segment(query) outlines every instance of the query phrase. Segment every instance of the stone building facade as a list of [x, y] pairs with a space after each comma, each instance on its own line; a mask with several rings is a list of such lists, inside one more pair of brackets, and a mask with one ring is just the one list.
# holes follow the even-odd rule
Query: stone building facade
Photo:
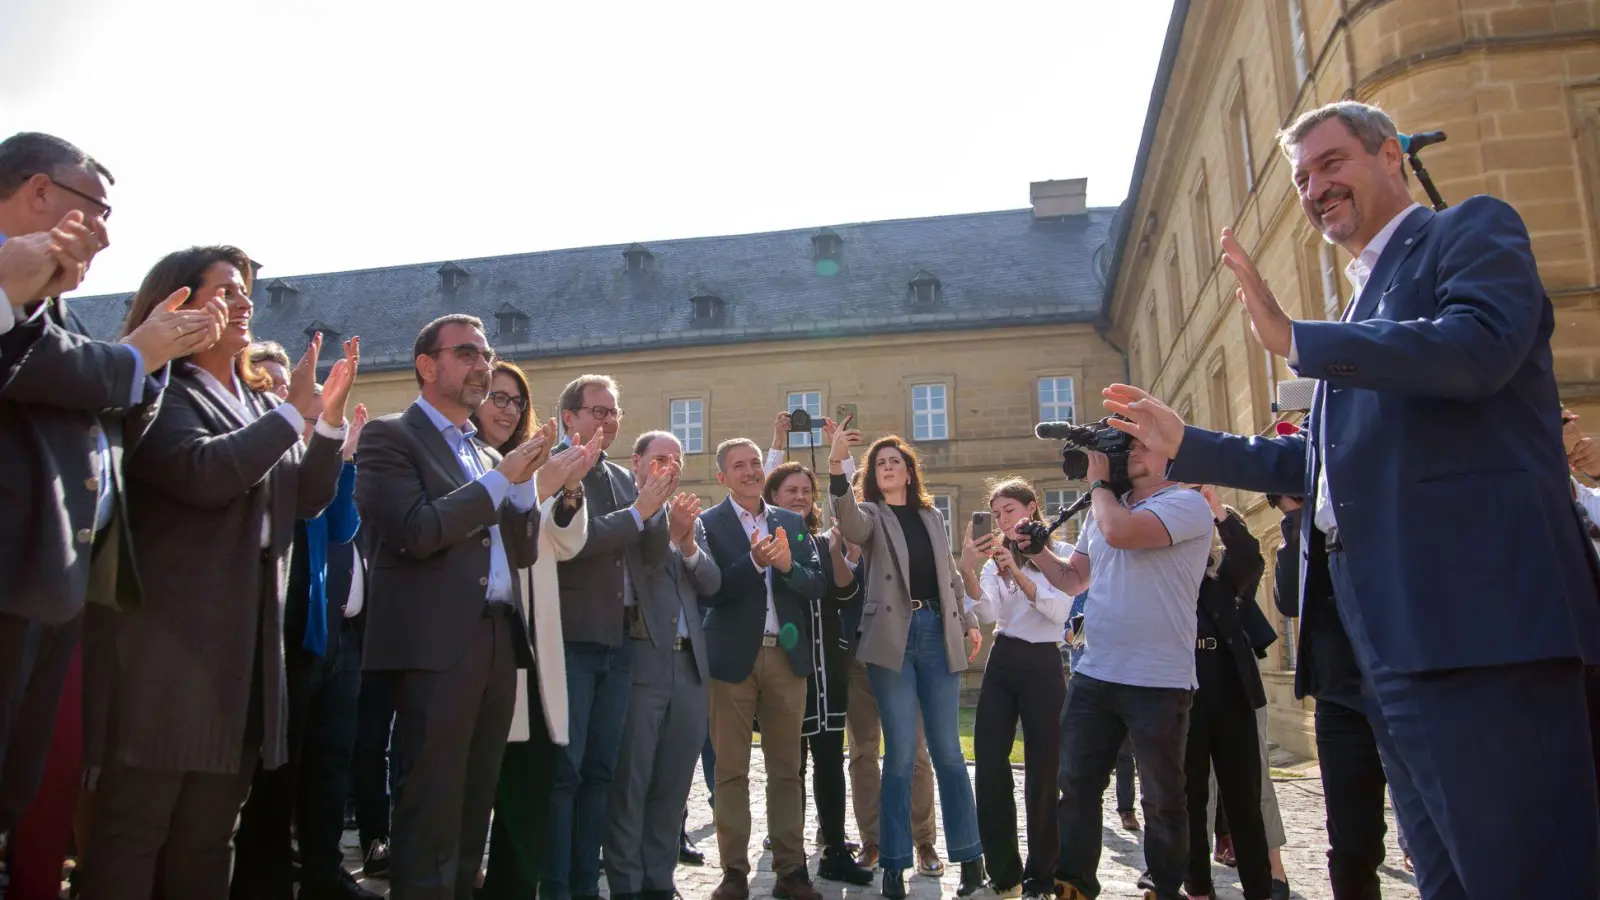
[[[1304, 219], [1274, 133], [1307, 109], [1345, 97], [1379, 104], [1405, 132], [1444, 130], [1449, 140], [1420, 154], [1447, 202], [1486, 192], [1512, 203], [1524, 217], [1556, 315], [1555, 362], [1563, 397], [1588, 421], [1600, 422], [1600, 286], [1600, 6], [1596, 0], [1179, 0], [1174, 9], [1124, 219], [1114, 237], [1106, 306], [1113, 331], [1128, 349], [1133, 379], [1203, 426], [1253, 434], [1299, 414], [1274, 412], [1275, 383], [1294, 376], [1257, 346], [1234, 296], [1235, 279], [1218, 261], [1217, 233], [1232, 226], [1291, 315], [1301, 318], [1335, 317], [1350, 297], [1343, 251], [1325, 244]], [[1266, 663], [1273, 738], [1296, 752], [1314, 756], [1309, 701], [1296, 702], [1292, 690], [1293, 627], [1272, 608], [1270, 568], [1257, 598], [1285, 635]], [[1224, 497], [1242, 509], [1267, 550], [1278, 546], [1277, 516], [1258, 495]]]

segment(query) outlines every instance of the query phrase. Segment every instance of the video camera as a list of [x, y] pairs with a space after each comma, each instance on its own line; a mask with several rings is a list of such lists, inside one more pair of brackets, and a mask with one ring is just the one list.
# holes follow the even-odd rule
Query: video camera
[[[1128, 455], [1132, 445], [1132, 437], [1109, 424], [1111, 416], [1089, 425], [1079, 425], [1068, 422], [1046, 422], [1035, 425], [1035, 435], [1042, 440], [1061, 440], [1062, 471], [1070, 481], [1086, 480], [1089, 460], [1084, 450], [1093, 450], [1107, 456], [1110, 464], [1110, 487], [1119, 496], [1133, 489], [1128, 472]], [[1027, 540], [1020, 549], [1027, 555], [1035, 555], [1048, 547], [1050, 535], [1080, 511], [1090, 505], [1093, 491], [1085, 491], [1076, 502], [1059, 511], [1054, 521], [1047, 525], [1035, 522], [1022, 525], [1018, 529]]]
[[1044, 422], [1035, 426], [1035, 435], [1042, 440], [1061, 440], [1062, 471], [1069, 480], [1080, 481], [1087, 477], [1088, 459], [1085, 450], [1093, 450], [1109, 457], [1111, 470], [1110, 481], [1113, 489], [1118, 495], [1132, 489], [1128, 473], [1128, 454], [1132, 445], [1132, 437], [1108, 424], [1113, 417], [1108, 417], [1090, 425], [1079, 425], [1068, 422]]

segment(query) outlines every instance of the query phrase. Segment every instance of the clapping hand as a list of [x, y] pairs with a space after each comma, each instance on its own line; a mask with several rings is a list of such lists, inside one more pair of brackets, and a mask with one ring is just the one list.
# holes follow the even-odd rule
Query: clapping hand
[[680, 470], [677, 462], [673, 461], [664, 465], [654, 460], [634, 506], [641, 519], [648, 520], [663, 508], [677, 486]]
[[1126, 418], [1110, 418], [1109, 424], [1143, 443], [1146, 448], [1167, 459], [1176, 459], [1184, 434], [1185, 423], [1174, 411], [1142, 389], [1124, 384], [1114, 384], [1103, 390], [1103, 405], [1109, 411]]
[[511, 484], [525, 484], [548, 459], [549, 449], [545, 433], [542, 429], [532, 437], [507, 453], [496, 468]]
[[367, 408], [362, 404], [358, 403], [350, 419], [342, 449], [343, 458], [348, 461], [354, 459], [358, 449], [359, 436], [369, 418]]
[[[571, 446], [550, 455], [548, 461], [538, 470], [536, 478], [537, 492], [541, 502], [562, 489], [575, 490], [592, 466], [588, 452], [589, 444]], [[542, 425], [536, 435], [543, 438], [548, 446], [554, 443], [555, 424], [552, 418]], [[597, 428], [596, 435], [601, 434]]]
[[695, 526], [702, 509], [702, 504], [697, 495], [689, 493], [681, 493], [672, 499], [668, 508], [669, 537], [677, 545], [685, 557], [692, 556], [697, 549]]
[[[334, 363], [323, 386], [322, 399], [323, 409], [320, 418], [331, 427], [336, 428], [344, 425], [346, 404], [350, 391], [353, 387], [359, 364], [360, 350], [360, 339], [358, 335], [343, 342], [343, 357]], [[316, 347], [321, 348], [321, 335], [319, 331], [315, 341]], [[313, 356], [311, 372], [315, 373], [315, 360]], [[291, 394], [293, 391], [293, 383], [291, 379]]]
[[220, 338], [229, 316], [225, 300], [219, 295], [198, 308], [184, 308], [192, 293], [187, 286], [174, 292], [161, 302], [144, 321], [120, 341], [136, 349], [143, 360], [146, 373], [154, 373], [173, 360], [189, 356], [209, 348]]
[[772, 567], [786, 573], [792, 566], [792, 553], [788, 544], [788, 537], [785, 528], [780, 525], [771, 536], [764, 539], [759, 536], [759, 532], [753, 530], [751, 534], [751, 552], [756, 563], [762, 567]]

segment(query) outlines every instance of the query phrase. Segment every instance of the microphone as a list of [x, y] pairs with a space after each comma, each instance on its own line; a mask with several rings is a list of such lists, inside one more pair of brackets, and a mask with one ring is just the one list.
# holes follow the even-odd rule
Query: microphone
[[1078, 426], [1070, 422], [1043, 422], [1037, 424], [1034, 430], [1036, 437], [1042, 440], [1064, 440], [1072, 437]]
[[1397, 134], [1398, 139], [1403, 152], [1411, 154], [1431, 145], [1444, 142], [1447, 138], [1444, 132], [1440, 131], [1409, 134]]

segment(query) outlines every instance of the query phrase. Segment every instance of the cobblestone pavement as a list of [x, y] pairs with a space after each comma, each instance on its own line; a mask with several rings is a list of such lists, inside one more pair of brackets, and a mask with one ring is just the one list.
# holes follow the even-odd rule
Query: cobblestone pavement
[[[1322, 786], [1316, 768], [1310, 767], [1299, 777], [1275, 778], [1276, 791], [1289, 842], [1282, 854], [1295, 899], [1302, 900], [1332, 900], [1326, 872], [1326, 840]], [[1103, 852], [1099, 872], [1104, 898], [1139, 898], [1142, 894], [1135, 884], [1143, 868], [1142, 834], [1123, 831], [1116, 815], [1114, 799], [1109, 792], [1103, 802]], [[705, 866], [678, 866], [677, 885], [684, 900], [707, 900], [721, 879], [716, 841], [704, 782], [697, 778], [689, 803], [688, 832], [708, 858]], [[751, 784], [753, 831], [751, 889], [754, 900], [769, 897], [774, 879], [770, 853], [761, 852], [760, 843], [765, 834], [764, 767], [758, 746], [752, 750]], [[1393, 900], [1413, 900], [1419, 896], [1411, 877], [1402, 867], [1392, 810], [1387, 810], [1388, 828], [1386, 863], [1380, 870], [1383, 897]], [[910, 900], [954, 899], [960, 867], [947, 865], [944, 875], [937, 879], [906, 873]], [[857, 887], [813, 879], [827, 900], [880, 897], [875, 886]], [[1214, 865], [1217, 900], [1242, 900], [1235, 870]], [[813, 875], [816, 871], [814, 806], [808, 804], [807, 837]], [[349, 866], [359, 877], [360, 865], [354, 831], [345, 835]], [[1015, 771], [1018, 809], [1022, 809], [1022, 772]], [[361, 882], [371, 890], [384, 891], [388, 883], [371, 879]], [[853, 817], [846, 822], [851, 839], [856, 838]], [[985, 890], [975, 900], [995, 900], [992, 892]]]

